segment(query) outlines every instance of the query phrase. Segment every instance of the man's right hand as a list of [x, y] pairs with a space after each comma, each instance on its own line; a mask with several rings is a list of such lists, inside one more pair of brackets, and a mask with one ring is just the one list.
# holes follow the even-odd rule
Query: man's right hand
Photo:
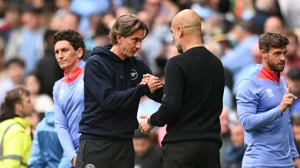
[[154, 94], [154, 92], [158, 89], [162, 88], [163, 86], [164, 85], [160, 82], [159, 78], [149, 74], [145, 74], [144, 73], [143, 78], [140, 84], [143, 85], [147, 84], [150, 90], [150, 93], [153, 94]]
[[158, 77], [152, 76], [149, 78], [149, 82], [147, 84], [150, 90], [150, 93], [153, 94], [154, 94], [156, 90], [162, 88], [163, 86]]
[[296, 96], [291, 93], [290, 94], [290, 90], [291, 86], [289, 85], [285, 93], [279, 106], [280, 112], [282, 113], [286, 111], [293, 103], [297, 98]]

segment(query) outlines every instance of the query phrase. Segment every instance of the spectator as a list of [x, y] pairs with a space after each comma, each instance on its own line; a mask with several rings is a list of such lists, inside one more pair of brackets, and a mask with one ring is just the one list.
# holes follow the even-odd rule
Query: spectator
[[22, 88], [17, 88], [7, 92], [4, 103], [2, 105], [0, 111], [0, 137], [1, 137], [0, 141], [1, 147], [0, 156], [2, 157], [0, 161], [0, 167], [6, 168], [9, 167], [14, 167], [23, 168], [27, 167], [28, 159], [30, 154], [31, 144], [31, 138], [30, 133], [26, 130], [30, 125], [30, 121], [25, 118], [31, 115], [33, 110], [33, 105], [30, 100], [30, 92]]
[[154, 145], [151, 140], [150, 135], [146, 135], [142, 133], [140, 129], [137, 129], [135, 132], [133, 140], [134, 147], [135, 153], [135, 168], [161, 168], [161, 150]]
[[26, 6], [22, 15], [23, 20], [24, 24], [20, 31], [13, 35], [14, 34], [10, 35], [13, 37], [9, 39], [13, 41], [7, 43], [12, 45], [10, 45], [6, 46], [6, 53], [4, 57], [6, 61], [17, 55], [25, 61], [26, 65], [25, 70], [25, 74], [28, 74], [34, 71], [36, 67], [38, 60], [44, 56], [44, 45], [43, 41], [45, 29], [41, 27], [40, 22], [41, 13], [42, 13], [41, 9], [36, 8], [30, 5], [31, 6]]
[[65, 156], [64, 151], [60, 143], [54, 124], [54, 112], [52, 111], [47, 111], [44, 119], [38, 124], [36, 128], [36, 132], [35, 132], [28, 164], [29, 168], [68, 168], [72, 167], [72, 165], [69, 159]]
[[3, 80], [0, 81], [0, 106], [4, 100], [4, 98], [6, 94], [6, 92], [18, 86], [21, 86], [24, 75], [25, 63], [24, 61], [18, 58], [12, 58], [12, 59], [6, 62], [4, 67], [7, 77]]
[[225, 150], [225, 159], [226, 165], [223, 167], [221, 168], [241, 168], [243, 156], [245, 151], [244, 140], [244, 131], [240, 124], [237, 124], [233, 126], [230, 131], [231, 132], [230, 137], [231, 135], [231, 145], [228, 145]]
[[287, 75], [286, 82], [287, 80], [288, 85], [292, 86], [291, 87], [291, 93], [292, 93], [299, 99], [296, 99], [290, 109], [290, 114], [291, 116], [295, 115], [296, 116], [300, 116], [300, 98], [299, 100], [300, 94], [300, 67], [290, 69]]
[[38, 61], [35, 73], [40, 81], [41, 83], [40, 93], [49, 95], [51, 98], [53, 95], [53, 86], [55, 82], [56, 81], [63, 77], [63, 71], [59, 66], [55, 58], [53, 42], [53, 37], [56, 32], [57, 31], [52, 30], [48, 30], [45, 34], [44, 41], [45, 39], [45, 44], [47, 44], [45, 50], [45, 56]]

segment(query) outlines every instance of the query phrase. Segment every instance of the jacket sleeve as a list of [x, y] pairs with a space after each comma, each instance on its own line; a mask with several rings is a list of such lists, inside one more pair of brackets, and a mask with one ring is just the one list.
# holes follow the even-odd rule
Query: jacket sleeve
[[[154, 94], [151, 94], [150, 91], [147, 95], [147, 97], [159, 103], [162, 103], [163, 89], [164, 88], [159, 88], [161, 89], [156, 90]], [[144, 63], [145, 65], [145, 70], [144, 74], [152, 74], [152, 72], [150, 68]]]
[[259, 103], [259, 97], [258, 93], [255, 93], [256, 88], [257, 88], [253, 81], [249, 80], [245, 80], [241, 81], [237, 89], [237, 97], [236, 95], [237, 103], [237, 110], [240, 123], [244, 130], [248, 132], [257, 130], [258, 129], [265, 126], [271, 122], [282, 116], [278, 106], [268, 111], [261, 113], [257, 113], [257, 107]]
[[291, 124], [291, 122], [289, 119], [289, 137], [291, 152], [292, 158], [296, 158], [300, 156], [299, 155], [296, 147], [295, 144], [293, 132]]
[[71, 159], [77, 155], [76, 150], [74, 146], [72, 138], [69, 132], [69, 128], [68, 125], [67, 120], [62, 109], [58, 104], [56, 97], [57, 95], [55, 86], [53, 90], [54, 107], [55, 125], [59, 139], [60, 142], [70, 161]]
[[38, 134], [40, 130], [39, 129], [39, 125], [38, 125], [36, 130], [32, 144], [31, 152], [28, 163], [28, 167], [31, 168], [41, 168], [45, 167], [43, 165], [43, 159], [41, 158], [41, 154], [40, 150]]
[[183, 85], [184, 78], [184, 74], [183, 70], [175, 61], [175, 59], [170, 59], [167, 64], [166, 67], [166, 77], [163, 97], [161, 106], [160, 107], [157, 112], [151, 115], [150, 119], [150, 123], [155, 126], [164, 126], [164, 125], [169, 123], [172, 119], [179, 111], [182, 104], [183, 92], [184, 83]]
[[88, 59], [87, 63], [86, 63], [84, 75], [85, 90], [88, 90], [96, 99], [103, 107], [103, 108], [107, 110], [111, 110], [122, 109], [128, 107], [132, 101], [139, 99], [140, 99], [141, 96], [146, 95], [149, 91], [149, 89], [147, 85], [141, 85], [139, 84], [135, 87], [125, 90], [121, 91], [117, 90], [114, 89], [110, 80], [110, 73], [106, 71], [102, 64], [102, 62], [98, 60], [92, 59]]
[[[2, 163], [3, 163], [3, 167], [12, 168], [18, 168], [23, 167], [28, 165], [28, 160], [30, 155], [31, 143], [31, 138], [29, 134], [27, 132], [23, 131], [17, 131], [12, 135], [6, 138], [5, 139], [5, 148], [6, 148], [4, 157], [8, 158], [6, 159], [4, 159]], [[14, 159], [9, 159], [11, 157]]]

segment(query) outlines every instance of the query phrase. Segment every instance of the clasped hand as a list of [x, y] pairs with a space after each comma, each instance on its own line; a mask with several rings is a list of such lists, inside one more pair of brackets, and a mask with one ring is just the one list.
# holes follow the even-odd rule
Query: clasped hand
[[142, 85], [148, 85], [151, 94], [154, 94], [156, 90], [162, 88], [163, 86], [159, 79], [159, 78], [149, 74], [144, 74], [143, 77], [142, 81], [139, 83]]

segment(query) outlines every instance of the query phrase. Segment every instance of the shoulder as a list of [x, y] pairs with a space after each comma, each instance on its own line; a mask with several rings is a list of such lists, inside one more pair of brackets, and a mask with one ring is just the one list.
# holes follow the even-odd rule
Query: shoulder
[[57, 80], [54, 84], [53, 89], [53, 93], [55, 93], [62, 83], [62, 81], [65, 77], [60, 78], [62, 79]]
[[46, 119], [44, 116], [43, 120], [42, 120], [37, 124], [36, 128], [36, 132], [38, 132], [44, 130], [48, 125], [46, 123]]
[[109, 62], [106, 58], [105, 60], [105, 56], [99, 56], [99, 54], [93, 54], [95, 55], [90, 55], [92, 56], [88, 58], [85, 63], [85, 69], [93, 67], [103, 66], [107, 64], [110, 64], [105, 62]]
[[241, 80], [238, 85], [238, 89], [240, 90], [245, 89], [252, 88], [257, 86], [256, 82], [252, 79], [250, 78], [246, 78], [242, 80]]
[[90, 64], [95, 61], [96, 61], [102, 57], [97, 56], [97, 54], [94, 54], [92, 55], [86, 60], [85, 64], [88, 65], [86, 64]]
[[260, 72], [260, 68], [262, 68], [258, 65], [255, 67], [251, 67], [253, 68], [249, 69], [247, 73], [246, 72], [244, 77], [243, 75], [243, 77], [238, 84], [238, 86], [242, 84], [242, 85], [246, 85], [248, 84], [252, 86], [253, 84], [253, 86], [257, 86], [259, 85], [259, 81], [257, 77]]
[[167, 63], [168, 64], [177, 64], [181, 62], [182, 60], [186, 58], [184, 52], [183, 54], [179, 54], [170, 58]]
[[[4, 129], [10, 129], [7, 132], [6, 136], [13, 136], [23, 134], [27, 134], [26, 129], [17, 122], [15, 121], [10, 121], [6, 128]], [[8, 128], [9, 127], [11, 128]]]

